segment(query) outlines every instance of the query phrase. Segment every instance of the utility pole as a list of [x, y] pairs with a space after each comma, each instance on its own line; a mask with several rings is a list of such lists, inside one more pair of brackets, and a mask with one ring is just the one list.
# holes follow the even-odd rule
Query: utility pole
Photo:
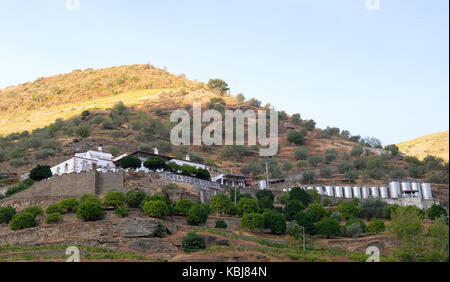
[[268, 190], [269, 188], [269, 179], [268, 168], [268, 164], [266, 160], [265, 164], [266, 168], [266, 186]]

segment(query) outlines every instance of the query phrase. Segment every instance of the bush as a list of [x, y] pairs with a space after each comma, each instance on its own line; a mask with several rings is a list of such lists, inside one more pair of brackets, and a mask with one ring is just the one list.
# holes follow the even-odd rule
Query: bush
[[216, 213], [221, 214], [225, 214], [229, 212], [233, 204], [230, 198], [227, 196], [223, 194], [218, 194], [212, 197], [211, 196], [210, 204], [211, 210]]
[[298, 113], [294, 114], [293, 114], [290, 119], [291, 124], [296, 125], [300, 125], [301, 123], [301, 115]]
[[0, 224], [7, 223], [9, 223], [13, 217], [16, 213], [16, 211], [13, 207], [9, 206], [7, 207], [0, 207]]
[[351, 169], [349, 170], [344, 173], [344, 177], [349, 180], [349, 181], [353, 183], [357, 178], [358, 180], [359, 174], [360, 174], [358, 170], [354, 169]]
[[377, 234], [385, 231], [385, 225], [384, 221], [376, 218], [374, 218], [369, 222], [368, 226], [368, 230], [370, 233], [374, 233]]
[[139, 208], [141, 205], [142, 201], [146, 198], [147, 194], [144, 191], [140, 190], [131, 190], [129, 191], [128, 191], [125, 197], [125, 201], [129, 207], [135, 208]]
[[25, 165], [26, 163], [27, 165], [27, 162], [24, 157], [20, 157], [18, 158], [14, 158], [9, 160], [9, 162], [8, 162], [10, 166], [17, 168]]
[[360, 236], [362, 232], [360, 224], [355, 222], [355, 223], [352, 224], [346, 227], [345, 232], [345, 233], [347, 236], [355, 238]]
[[361, 170], [365, 169], [368, 159], [365, 157], [360, 157], [356, 159], [353, 163], [354, 167], [359, 170]]
[[224, 93], [228, 91], [229, 90], [228, 85], [226, 82], [221, 79], [217, 78], [215, 79], [210, 79], [208, 82], [208, 87], [211, 89], [221, 91], [219, 92]]
[[290, 200], [286, 205], [283, 211], [284, 214], [287, 220], [293, 220], [296, 214], [302, 210], [304, 209], [304, 207], [303, 203], [299, 200]]
[[39, 215], [42, 215], [43, 213], [43, 209], [37, 206], [32, 206], [28, 207], [25, 211], [25, 213], [27, 213], [31, 214], [35, 217]]
[[33, 227], [37, 225], [33, 214], [25, 213], [21, 213], [19, 214], [15, 214], [12, 218], [10, 222], [10, 229], [13, 230], [18, 230]]
[[309, 156], [309, 152], [306, 146], [301, 146], [297, 148], [294, 154], [295, 158], [298, 160], [307, 160]]
[[315, 179], [315, 173], [316, 172], [307, 170], [308, 171], [304, 171], [302, 174], [300, 181], [303, 184], [310, 184], [314, 183]]
[[293, 169], [293, 164], [291, 162], [285, 161], [287, 162], [284, 162], [282, 166], [282, 170], [287, 172]]
[[163, 224], [159, 222], [158, 222], [157, 226], [153, 233], [153, 236], [159, 238], [163, 238], [167, 235], [167, 231]]
[[115, 209], [115, 214], [116, 214], [121, 217], [124, 218], [122, 217], [127, 217], [128, 215], [128, 210], [124, 207], [126, 206], [120, 206]]
[[320, 176], [324, 178], [331, 178], [333, 174], [332, 171], [333, 170], [329, 167], [324, 167], [320, 169]]
[[321, 203], [313, 203], [309, 205], [307, 211], [308, 214], [311, 218], [313, 222], [317, 222], [321, 220], [325, 215], [326, 214], [326, 210], [319, 204]]
[[144, 203], [143, 208], [144, 213], [151, 217], [160, 217], [167, 216], [169, 213], [169, 209], [165, 201], [158, 200], [156, 201], [148, 201]]
[[316, 167], [323, 162], [323, 158], [321, 156], [317, 155], [313, 155], [311, 156], [310, 156], [308, 161], [310, 165]]
[[353, 147], [350, 154], [355, 157], [360, 157], [362, 155], [364, 151], [364, 147], [362, 145], [358, 145], [354, 147]]
[[202, 204], [199, 205], [197, 204], [193, 206], [189, 209], [189, 210], [187, 218], [187, 223], [190, 225], [198, 225], [206, 223], [207, 220], [210, 212], [210, 208], [206, 205]]
[[407, 172], [404, 169], [400, 168], [393, 168], [389, 174], [389, 176], [391, 179], [395, 179], [398, 180], [403, 179], [407, 176]]
[[155, 158], [150, 158], [144, 162], [144, 167], [150, 170], [156, 171], [157, 170], [165, 170], [167, 167], [165, 160], [160, 157], [153, 157]]
[[348, 219], [344, 227], [344, 230], [346, 234], [347, 232], [347, 228], [355, 223], [356, 223], [360, 226], [361, 230], [361, 233], [365, 233], [367, 231], [367, 227], [363, 221], [358, 218], [354, 217], [349, 219]]
[[390, 219], [392, 219], [392, 215], [396, 212], [399, 207], [400, 209], [400, 206], [396, 205], [388, 205], [387, 207], [386, 205], [385, 214], [385, 218]]
[[51, 169], [50, 166], [44, 165], [38, 165], [30, 171], [30, 176], [29, 174], [30, 179], [34, 180], [35, 181], [40, 181], [44, 179], [50, 178], [52, 175]]
[[258, 212], [258, 204], [256, 200], [252, 198], [248, 198], [244, 197], [246, 198], [241, 198], [237, 204], [237, 208], [239, 215], [241, 215], [249, 213], [254, 213]]
[[130, 155], [125, 157], [120, 160], [120, 167], [125, 169], [130, 168], [136, 169], [141, 167], [141, 160], [138, 158], [132, 155]]
[[335, 236], [340, 234], [340, 226], [338, 221], [334, 219], [330, 218], [323, 218], [323, 219], [316, 223], [317, 234], [326, 235], [327, 238], [330, 238], [331, 236]]
[[183, 198], [176, 202], [175, 206], [175, 210], [179, 215], [186, 216], [188, 215], [190, 208], [196, 204], [194, 201], [188, 198]]
[[441, 215], [443, 215], [447, 216], [447, 211], [441, 206], [437, 204], [433, 204], [426, 212], [429, 219], [434, 220], [441, 217]]
[[101, 201], [98, 199], [96, 195], [90, 194], [84, 194], [84, 195], [80, 197], [80, 203], [82, 202], [86, 202], [91, 201], [95, 202], [99, 204], [101, 204]]
[[331, 213], [329, 217], [334, 219], [338, 221], [340, 221], [342, 216], [341, 215], [339, 212], [335, 211]]
[[408, 172], [409, 176], [413, 178], [421, 178], [425, 173], [425, 166], [423, 165], [415, 164], [411, 164], [410, 166], [409, 164]]
[[305, 125], [304, 125], [307, 130], [311, 131], [315, 129], [316, 123], [315, 121], [311, 119], [311, 120], [306, 121]]
[[41, 149], [35, 153], [35, 157], [37, 160], [41, 160], [46, 159], [51, 156], [55, 156], [57, 154], [56, 150], [52, 149]]
[[281, 234], [285, 233], [286, 229], [286, 220], [284, 216], [280, 213], [274, 210], [267, 210], [263, 213], [264, 221], [264, 227], [267, 228], [271, 229], [272, 233], [277, 234]]
[[300, 160], [296, 162], [296, 167], [301, 168], [307, 167], [309, 164], [307, 160]]
[[359, 215], [360, 210], [358, 206], [358, 205], [353, 202], [342, 202], [338, 204], [338, 210], [342, 215], [345, 219], [356, 217]]
[[77, 217], [84, 220], [85, 221], [94, 221], [102, 219], [104, 214], [100, 203], [94, 200], [86, 200], [88, 201], [81, 202], [78, 207], [77, 212]]
[[112, 207], [117, 208], [125, 205], [125, 195], [123, 192], [117, 191], [110, 191], [108, 192], [107, 192], [103, 199], [102, 204], [106, 207]]
[[63, 216], [59, 213], [50, 213], [52, 214], [48, 214], [45, 219], [45, 223], [50, 224], [58, 223], [63, 221]]
[[369, 219], [376, 217], [379, 218], [384, 218], [385, 216], [387, 204], [382, 200], [380, 199], [364, 199], [360, 204], [360, 209], [359, 216], [362, 217]]
[[91, 129], [89, 125], [87, 124], [83, 124], [78, 127], [75, 132], [77, 136], [79, 136], [81, 138], [86, 138], [90, 136], [91, 134]]
[[301, 211], [295, 215], [294, 219], [299, 225], [304, 227], [305, 229], [305, 233], [311, 235], [312, 235], [316, 234], [316, 230], [313, 219], [312, 219], [311, 215], [304, 211]]
[[352, 169], [354, 169], [354, 167], [353, 163], [352, 163], [348, 161], [344, 161], [339, 164], [338, 169], [339, 173], [343, 174]]
[[197, 251], [206, 248], [205, 238], [195, 233], [192, 232], [187, 234], [188, 235], [183, 238], [182, 245], [183, 251], [187, 252], [188, 253]]
[[47, 207], [45, 212], [47, 213], [45, 214], [58, 213], [62, 213], [63, 209], [62, 209], [61, 205], [57, 204], [52, 204]]
[[264, 228], [264, 216], [260, 214], [256, 213], [250, 213], [244, 215], [241, 220], [241, 224], [240, 224], [242, 228], [246, 228], [251, 230], [260, 229]]
[[62, 213], [73, 213], [77, 211], [77, 208], [79, 204], [79, 202], [77, 199], [73, 198], [66, 198], [68, 199], [64, 199], [59, 202], [59, 205], [62, 210]]
[[223, 220], [217, 220], [215, 223], [215, 228], [222, 229], [226, 229], [227, 227], [227, 225], [225, 221]]
[[298, 145], [304, 145], [305, 141], [306, 132], [300, 131], [293, 131], [289, 133], [287, 139], [288, 142], [291, 143]]
[[325, 156], [325, 162], [328, 164], [332, 162], [337, 159], [338, 153], [335, 149], [328, 149], [327, 151], [326, 149]]

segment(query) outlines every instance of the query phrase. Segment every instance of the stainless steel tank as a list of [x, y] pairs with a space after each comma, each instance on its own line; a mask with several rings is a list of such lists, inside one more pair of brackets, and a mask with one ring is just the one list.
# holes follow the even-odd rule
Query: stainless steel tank
[[352, 198], [352, 187], [350, 186], [345, 186], [344, 189], [344, 194], [345, 198]]
[[388, 183], [390, 198], [394, 198], [394, 199], [402, 197], [401, 196], [400, 183], [396, 181], [392, 181]]
[[343, 191], [343, 187], [341, 186], [336, 186], [335, 189], [335, 193], [336, 197], [341, 198], [345, 197], [344, 196]]
[[401, 184], [401, 188], [402, 192], [408, 192], [412, 191], [411, 184], [410, 182], [402, 182]]
[[381, 198], [385, 199], [389, 197], [388, 190], [388, 188], [386, 187], [381, 187], [379, 188], [380, 196]]
[[361, 199], [361, 188], [356, 186], [352, 188], [353, 192], [353, 197], [360, 199]]
[[327, 186], [325, 187], [326, 193], [327, 195], [331, 197], [334, 197], [334, 193], [333, 189], [334, 190], [332, 186]]
[[432, 192], [431, 187], [429, 183], [423, 183], [421, 184], [423, 199], [429, 200], [433, 199], [432, 194]]
[[421, 184], [417, 182], [413, 182], [412, 184], [411, 182], [411, 187], [412, 191], [416, 192], [415, 193], [415, 197], [422, 199], [423, 198], [421, 188]]
[[370, 191], [369, 187], [362, 187], [362, 198], [365, 199], [369, 198], [370, 196]]
[[325, 195], [324, 191], [323, 191], [322, 187], [317, 186], [317, 187], [314, 188], [317, 190], [317, 191], [319, 195]]
[[374, 187], [376, 186], [370, 188], [371, 193], [371, 197], [374, 198], [379, 198], [379, 191], [378, 187]]

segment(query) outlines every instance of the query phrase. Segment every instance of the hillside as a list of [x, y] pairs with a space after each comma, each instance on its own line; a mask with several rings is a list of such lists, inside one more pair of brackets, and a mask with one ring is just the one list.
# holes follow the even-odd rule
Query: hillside
[[445, 131], [437, 133], [424, 136], [398, 144], [400, 151], [408, 155], [417, 157], [422, 160], [425, 156], [430, 155], [434, 156], [439, 157], [449, 162], [449, 131]]

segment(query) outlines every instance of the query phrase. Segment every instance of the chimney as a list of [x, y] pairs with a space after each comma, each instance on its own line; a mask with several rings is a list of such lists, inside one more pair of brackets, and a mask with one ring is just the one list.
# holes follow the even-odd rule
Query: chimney
[[102, 147], [101, 143], [98, 147], [98, 151], [101, 152], [102, 152]]
[[155, 155], [159, 155], [159, 152], [157, 148], [155, 146], [154, 153]]
[[190, 159], [189, 154], [186, 154], [186, 161], [190, 161]]

